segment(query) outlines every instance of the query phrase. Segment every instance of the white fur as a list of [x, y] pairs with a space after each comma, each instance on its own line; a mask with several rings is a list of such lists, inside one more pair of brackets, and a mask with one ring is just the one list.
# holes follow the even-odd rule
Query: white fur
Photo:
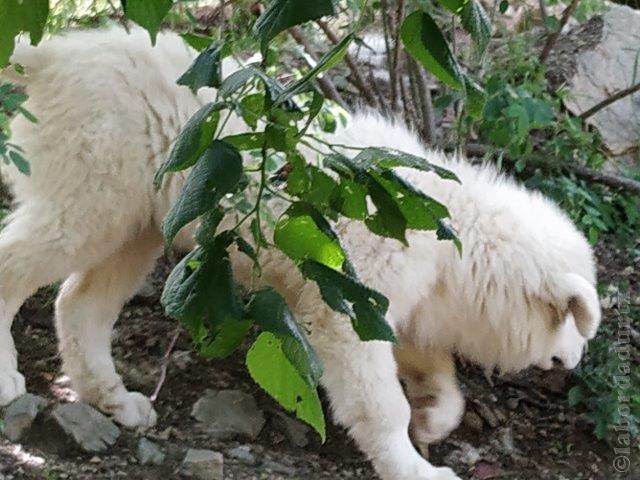
[[[118, 422], [130, 427], [154, 425], [156, 416], [147, 397], [127, 391], [115, 370], [110, 352], [110, 333], [122, 305], [146, 276], [163, 247], [158, 225], [183, 185], [184, 173], [169, 175], [160, 193], [153, 191], [152, 178], [184, 123], [213, 93], [205, 89], [197, 96], [173, 83], [194, 57], [177, 35], [160, 33], [156, 49], [152, 49], [145, 33], [135, 29], [130, 36], [114, 28], [105, 31], [75, 32], [43, 43], [35, 49], [20, 44], [13, 60], [26, 65], [27, 108], [40, 119], [36, 126], [19, 117], [12, 124], [14, 141], [24, 148], [33, 170], [31, 178], [5, 168], [13, 184], [17, 205], [0, 237], [0, 402], [6, 404], [24, 391], [24, 378], [18, 373], [10, 326], [17, 308], [40, 286], [66, 278], [56, 303], [56, 321], [63, 364], [81, 398], [112, 414]], [[436, 403], [425, 408], [432, 421], [416, 426], [427, 442], [443, 438], [459, 423], [464, 403], [456, 382], [452, 354], [458, 353], [486, 367], [510, 371], [536, 364], [545, 367], [557, 356], [570, 367], [579, 361], [587, 337], [593, 336], [600, 320], [592, 253], [584, 238], [558, 208], [538, 194], [529, 192], [489, 168], [479, 168], [423, 148], [414, 134], [402, 126], [373, 115], [356, 115], [347, 127], [328, 140], [355, 145], [392, 147], [418, 155], [456, 171], [463, 185], [437, 178], [434, 174], [399, 169], [400, 175], [448, 206], [464, 247], [460, 258], [451, 242], [437, 241], [433, 232], [408, 232], [409, 247], [371, 234], [361, 223], [342, 219], [334, 225], [363, 282], [384, 293], [391, 301], [388, 318], [401, 340], [395, 353], [402, 368], [403, 349], [430, 353], [413, 370], [427, 372], [408, 391], [410, 399], [431, 391]], [[359, 341], [348, 320], [329, 309], [320, 298], [316, 285], [304, 280], [294, 265], [278, 252], [267, 250], [263, 256], [263, 280], [281, 291], [299, 320], [311, 327], [310, 339], [326, 367], [322, 382], [330, 397], [335, 419], [345, 425], [384, 480], [449, 480], [457, 478], [451, 470], [434, 468], [412, 447], [408, 431], [412, 415], [416, 419], [424, 405], [411, 409], [399, 382], [392, 344]], [[241, 254], [231, 252], [236, 278], [249, 284], [252, 267]], [[243, 131], [239, 121], [233, 118], [227, 129], [231, 132]], [[191, 245], [190, 228], [185, 230], [180, 244]]]

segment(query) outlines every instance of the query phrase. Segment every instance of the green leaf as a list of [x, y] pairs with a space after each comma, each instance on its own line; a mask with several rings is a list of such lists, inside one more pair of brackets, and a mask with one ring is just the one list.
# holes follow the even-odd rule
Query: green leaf
[[355, 330], [362, 341], [375, 340], [396, 341], [393, 331], [385, 319], [389, 303], [385, 296], [365, 286], [355, 279], [313, 260], [305, 260], [300, 268], [305, 277], [317, 283], [324, 301], [334, 310], [350, 317]]
[[464, 89], [464, 80], [462, 72], [443, 35], [436, 23], [427, 13], [417, 11], [405, 18], [400, 31], [401, 37], [407, 51], [429, 71], [446, 84], [455, 89]]
[[15, 165], [19, 172], [27, 176], [31, 176], [31, 170], [29, 162], [17, 151], [11, 150], [8, 154], [13, 164]]
[[21, 16], [21, 26], [20, 30], [30, 33], [30, 41], [32, 45], [38, 44], [42, 38], [46, 22], [49, 12], [49, 0], [19, 0], [19, 5]]
[[201, 52], [206, 49], [214, 42], [214, 38], [208, 36], [191, 33], [185, 33], [180, 35], [186, 43], [196, 51]]
[[[244, 311], [238, 288], [234, 280], [227, 250], [229, 239], [219, 236], [209, 248], [198, 247], [186, 256], [172, 271], [167, 280], [161, 297], [161, 301], [168, 315], [181, 321], [194, 338], [204, 342], [202, 335], [198, 335], [204, 326], [208, 334], [203, 338], [214, 339], [226, 322], [244, 320]], [[218, 344], [218, 352], [223, 348]], [[229, 343], [227, 338], [224, 343]]]
[[242, 176], [243, 170], [242, 159], [239, 153], [233, 146], [221, 141], [215, 141], [204, 152], [192, 170], [184, 186], [183, 190], [163, 221], [161, 226], [169, 246], [180, 229], [207, 211], [215, 207], [224, 195], [233, 191]]
[[220, 111], [228, 106], [226, 103], [220, 102], [215, 103], [209, 103], [200, 108], [189, 120], [178, 136], [176, 141], [166, 161], [156, 173], [154, 180], [156, 187], [158, 188], [165, 173], [180, 171], [188, 168], [195, 164], [205, 150], [211, 143], [220, 119]]
[[406, 167], [433, 173], [444, 179], [460, 182], [457, 176], [452, 172], [444, 168], [429, 162], [424, 158], [393, 149], [377, 147], [371, 147], [363, 149], [354, 159], [353, 162], [363, 169], [370, 169], [374, 167], [379, 167], [387, 169], [401, 167]]
[[317, 76], [333, 67], [343, 59], [347, 51], [349, 45], [354, 38], [354, 34], [349, 34], [337, 44], [319, 60], [315, 66], [311, 69], [299, 80], [288, 86], [282, 94], [276, 98], [275, 102], [280, 103], [304, 91]]
[[337, 270], [342, 269], [346, 256], [336, 236], [331, 231], [329, 224], [323, 219], [321, 215], [312, 205], [307, 203], [297, 202], [290, 206], [277, 221], [274, 232], [274, 242], [287, 256], [296, 261], [311, 259]]
[[475, 44], [477, 51], [481, 53], [484, 52], [491, 38], [491, 22], [482, 4], [477, 0], [466, 0], [461, 13], [461, 22], [465, 30], [470, 33], [471, 37]]
[[257, 128], [257, 123], [263, 114], [265, 106], [265, 98], [263, 94], [257, 93], [244, 96], [240, 101], [239, 106], [241, 115], [245, 122], [249, 126], [254, 130]]
[[270, 332], [262, 332], [248, 351], [246, 358], [246, 365], [253, 380], [287, 410], [295, 413], [298, 418], [313, 427], [318, 433], [324, 443], [326, 436], [324, 416], [316, 389], [309, 386], [290, 362], [283, 351], [282, 340]]
[[508, 0], [502, 0], [499, 5], [499, 10], [501, 14], [503, 14], [507, 11], [509, 7], [509, 3]]
[[387, 170], [381, 173], [372, 173], [372, 175], [387, 191], [394, 199], [407, 222], [405, 227], [409, 229], [428, 230], [436, 230], [439, 225], [438, 221], [443, 218], [449, 217], [449, 212], [445, 206], [423, 192], [417, 189], [390, 170]]
[[309, 342], [306, 335], [296, 320], [282, 297], [273, 288], [267, 287], [254, 293], [249, 305], [249, 313], [252, 319], [265, 331], [271, 332], [283, 341], [282, 346], [284, 354], [310, 388], [316, 388], [322, 375], [322, 365], [313, 348]]
[[312, 1], [304, 0], [273, 0], [255, 23], [254, 28], [261, 42], [261, 50], [264, 56], [266, 52], [268, 43], [279, 33], [291, 27], [329, 15], [334, 15], [335, 12], [332, 0], [316, 0]]
[[265, 138], [264, 132], [249, 132], [240, 134], [227, 136], [221, 139], [223, 141], [233, 146], [239, 151], [254, 150], [262, 148]]
[[0, 0], [0, 68], [5, 67], [8, 63], [11, 55], [14, 49], [15, 37], [21, 32], [29, 32], [31, 45], [36, 45], [42, 38], [46, 22], [49, 12], [49, 0]]
[[407, 227], [407, 221], [394, 198], [372, 175], [366, 175], [370, 179], [367, 183], [367, 188], [371, 199], [376, 208], [376, 212], [366, 217], [365, 223], [371, 232], [383, 236], [396, 239], [403, 243], [404, 245], [408, 245], [405, 235]]
[[439, 240], [449, 240], [453, 241], [456, 248], [459, 254], [461, 255], [463, 246], [454, 228], [443, 220], [439, 218], [438, 223], [438, 228], [436, 232], [437, 238]]
[[438, 0], [441, 5], [451, 12], [455, 14], [460, 14], [467, 0]]
[[287, 183], [284, 191], [290, 194], [306, 201], [314, 205], [320, 210], [326, 212], [330, 210], [332, 200], [338, 187], [337, 182], [321, 169], [313, 165], [307, 164], [304, 158], [297, 151], [288, 155], [289, 162], [292, 167], [287, 177]]
[[334, 205], [339, 212], [348, 217], [359, 220], [364, 220], [368, 214], [367, 203], [367, 191], [366, 187], [346, 177], [341, 177]]
[[576, 385], [569, 390], [568, 395], [568, 401], [570, 406], [574, 406], [578, 405], [582, 401], [583, 401], [585, 397], [584, 390], [580, 385]]
[[220, 87], [221, 81], [221, 61], [224, 56], [225, 43], [221, 41], [217, 41], [212, 43], [209, 47], [197, 56], [187, 70], [177, 81], [178, 84], [187, 86], [194, 92], [203, 87]]
[[236, 350], [241, 345], [250, 329], [252, 322], [248, 320], [242, 320], [232, 319], [226, 321], [211, 333], [210, 333], [200, 342], [198, 342], [198, 351], [200, 355], [206, 358], [224, 358], [228, 356]]
[[171, 8], [173, 3], [172, 0], [122, 0], [124, 14], [130, 19], [148, 31], [153, 45], [155, 43], [156, 37], [163, 20]]

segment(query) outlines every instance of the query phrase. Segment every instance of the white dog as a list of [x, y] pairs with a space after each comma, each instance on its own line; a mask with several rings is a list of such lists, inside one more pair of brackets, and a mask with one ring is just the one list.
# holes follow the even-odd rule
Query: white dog
[[[323, 385], [330, 397], [335, 419], [344, 424], [384, 480], [441, 480], [458, 478], [450, 469], [433, 467], [413, 448], [409, 429], [418, 443], [443, 439], [459, 422], [465, 404], [456, 381], [453, 355], [457, 353], [488, 368], [510, 371], [536, 365], [548, 368], [556, 357], [571, 369], [579, 362], [586, 340], [594, 336], [600, 320], [592, 250], [561, 210], [537, 193], [529, 192], [489, 168], [478, 168], [424, 149], [414, 134], [403, 127], [375, 116], [359, 116], [330, 140], [342, 144], [391, 147], [421, 156], [456, 172], [463, 184], [442, 180], [433, 174], [399, 169], [400, 174], [418, 188], [448, 205], [464, 247], [461, 259], [451, 242], [437, 241], [432, 232], [409, 231], [409, 246], [371, 234], [362, 223], [343, 219], [334, 226], [364, 283], [384, 293], [391, 300], [388, 318], [399, 339], [399, 344], [359, 341], [348, 320], [325, 305], [314, 282], [305, 281], [291, 261], [272, 249], [264, 252], [263, 280], [280, 290], [299, 320], [311, 326], [310, 340], [324, 363]], [[158, 226], [183, 185], [184, 173], [168, 175], [161, 192], [154, 191], [152, 179], [186, 120], [214, 94], [204, 89], [197, 96], [174, 83], [195, 55], [172, 33], [160, 34], [155, 49], [141, 30], [127, 35], [117, 28], [104, 31], [76, 32], [44, 42], [37, 49], [20, 44], [12, 60], [25, 66], [27, 75], [21, 79], [30, 97], [26, 106], [40, 121], [35, 125], [20, 117], [12, 123], [13, 141], [24, 148], [33, 172], [28, 178], [7, 167], [18, 205], [0, 234], [0, 404], [6, 404], [25, 392], [24, 378], [18, 371], [10, 325], [19, 306], [39, 287], [65, 278], [56, 303], [56, 322], [64, 368], [81, 398], [108, 413], [126, 427], [152, 426], [157, 418], [147, 397], [127, 390], [115, 370], [110, 351], [110, 335], [121, 308], [150, 271], [164, 244]], [[248, 260], [232, 251], [235, 274], [240, 281], [248, 281], [252, 272]], [[192, 247], [189, 231], [181, 237], [182, 248]], [[399, 375], [407, 383], [407, 397], [398, 380]], [[228, 130], [238, 132], [242, 128], [237, 120]]]

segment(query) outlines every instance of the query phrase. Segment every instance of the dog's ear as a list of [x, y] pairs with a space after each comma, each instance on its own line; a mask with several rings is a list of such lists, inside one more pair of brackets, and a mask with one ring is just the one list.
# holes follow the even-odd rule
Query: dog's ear
[[601, 312], [599, 300], [596, 289], [583, 277], [576, 274], [570, 273], [563, 276], [560, 287], [563, 302], [574, 317], [577, 329], [583, 337], [590, 339], [594, 337], [596, 333], [601, 320]]

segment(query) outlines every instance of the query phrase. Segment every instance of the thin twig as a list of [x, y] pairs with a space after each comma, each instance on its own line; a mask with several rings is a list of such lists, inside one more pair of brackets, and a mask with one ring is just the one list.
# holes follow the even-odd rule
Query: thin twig
[[396, 11], [394, 26], [394, 41], [393, 46], [394, 46], [392, 62], [391, 61], [390, 82], [392, 97], [392, 102], [394, 106], [396, 106], [399, 93], [398, 87], [403, 88], [401, 84], [400, 63], [400, 48], [401, 44], [400, 39], [400, 25], [403, 17], [404, 9], [404, 0], [398, 0], [398, 3]]
[[[345, 55], [344, 59], [351, 72], [350, 80], [371, 106], [377, 106], [377, 101], [375, 96], [367, 84], [357, 64], [351, 55], [347, 52]], [[324, 21], [318, 20], [316, 23], [323, 31], [327, 37], [333, 44], [337, 44], [340, 41], [336, 35]]]
[[592, 116], [601, 110], [618, 101], [639, 91], [640, 91], [640, 82], [630, 87], [622, 90], [615, 93], [604, 100], [593, 106], [578, 116], [583, 120], [585, 120]]
[[539, 60], [541, 64], [545, 63], [550, 53], [567, 23], [573, 14], [580, 0], [571, 0], [571, 3], [567, 6], [563, 12], [560, 22], [559, 28], [555, 31], [549, 34], [540, 55]]
[[112, 0], [107, 0], [107, 2], [114, 13], [118, 21], [123, 27], [126, 33], [130, 35], [130, 29], [128, 25], [124, 16], [120, 14], [118, 8], [113, 4]]
[[422, 118], [422, 134], [425, 140], [431, 145], [435, 145], [436, 141], [436, 131], [434, 111], [431, 94], [426, 81], [423, 71], [413, 58], [409, 58], [409, 69], [410, 75], [415, 83], [419, 101], [421, 106]]
[[167, 373], [168, 365], [170, 361], [171, 355], [176, 343], [179, 336], [182, 331], [182, 327], [179, 324], [175, 329], [172, 337], [168, 347], [163, 357], [161, 367], [160, 377], [153, 393], [150, 397], [150, 400], [152, 403], [156, 401], [159, 394], [166, 379]]
[[[331, 80], [330, 80], [327, 75], [316, 78], [319, 88], [326, 97], [334, 101], [344, 108], [348, 110], [348, 105], [340, 94]], [[318, 61], [318, 57], [300, 29], [299, 27], [293, 27], [288, 30], [292, 37], [298, 44], [302, 46], [305, 51], [314, 61]]]
[[372, 68], [371, 66], [369, 69], [369, 80], [370, 84], [378, 99], [378, 103], [380, 106], [381, 112], [385, 114], [390, 114], [391, 110], [387, 104], [387, 100], [388, 100], [382, 92], [379, 87]]
[[[640, 195], [640, 182], [631, 178], [595, 170], [579, 165], [571, 165], [567, 164], [560, 167], [576, 175], [576, 177], [589, 181], [593, 183], [598, 183], [612, 188], [623, 189], [635, 194]], [[482, 157], [492, 151], [488, 146], [476, 143], [469, 143], [466, 149], [469, 156], [478, 157]], [[551, 166], [549, 162], [541, 158], [535, 158], [536, 163], [541, 166]], [[512, 162], [513, 160], [504, 152], [503, 159]], [[452, 151], [455, 146], [448, 146], [446, 150]]]
[[402, 102], [404, 114], [405, 122], [409, 125], [415, 128], [419, 127], [419, 123], [418, 116], [416, 112], [413, 107], [414, 101], [413, 103], [412, 98], [406, 88], [405, 82], [403, 77], [401, 76], [398, 80], [399, 87], [400, 91], [400, 97]]

